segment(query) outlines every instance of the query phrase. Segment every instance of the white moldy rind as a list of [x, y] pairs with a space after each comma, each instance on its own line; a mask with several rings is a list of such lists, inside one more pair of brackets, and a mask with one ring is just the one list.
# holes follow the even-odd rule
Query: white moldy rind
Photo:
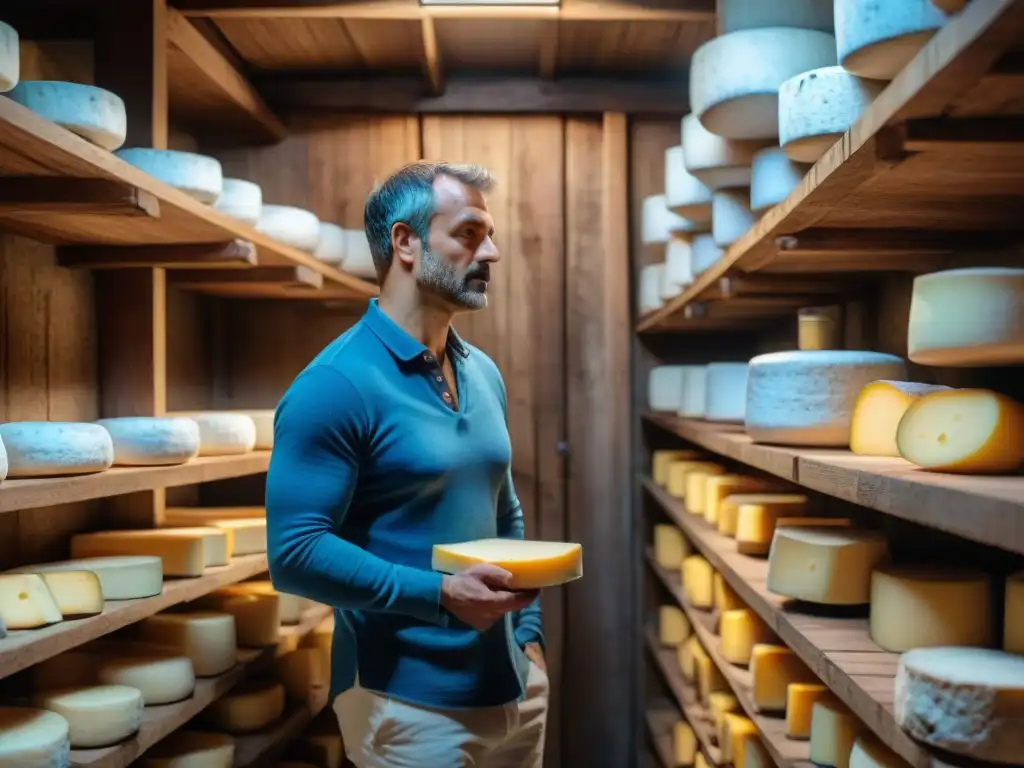
[[810, 166], [790, 160], [781, 148], [774, 147], [762, 150], [756, 154], [753, 161], [750, 194], [751, 210], [757, 214], [761, 214], [781, 202], [800, 184]]
[[200, 442], [199, 427], [193, 420], [181, 418], [135, 417], [100, 419], [96, 422], [110, 433], [114, 449], [114, 464], [142, 466], [181, 464], [198, 455]]
[[687, 170], [712, 191], [723, 188], [748, 186], [750, 182], [752, 161], [755, 153], [766, 144], [762, 141], [745, 141], [725, 139], [708, 131], [694, 113], [684, 117], [681, 122], [681, 129], [684, 164]]
[[272, 449], [273, 443], [275, 409], [257, 409], [255, 410], [239, 410], [234, 412], [248, 416], [253, 420], [256, 430], [256, 442], [254, 448], [257, 450], [268, 450]]
[[705, 414], [706, 398], [707, 366], [694, 366], [688, 365], [682, 367], [682, 389], [678, 415], [685, 418], [703, 418]]
[[876, 380], [906, 380], [906, 367], [903, 360], [893, 355], [866, 351], [824, 350], [773, 353], [757, 356], [750, 361], [745, 422], [746, 432], [755, 442], [805, 446], [848, 447], [852, 411], [858, 394], [865, 385]]
[[641, 314], [659, 309], [664, 303], [661, 297], [662, 274], [665, 264], [651, 264], [642, 268], [640, 273], [638, 302]]
[[16, 86], [20, 77], [20, 47], [19, 36], [16, 30], [0, 20], [0, 93], [7, 92]]
[[121, 159], [147, 173], [157, 179], [205, 204], [212, 205], [221, 194], [223, 178], [221, 164], [214, 158], [188, 152], [143, 148], [118, 149], [115, 154]]
[[8, 461], [8, 475], [12, 478], [55, 476], [92, 473], [108, 469], [113, 464], [113, 446], [110, 434], [100, 425], [88, 423], [66, 422], [11, 422], [0, 425], [0, 436], [6, 449]]
[[230, 178], [225, 178], [222, 182], [222, 192], [213, 205], [214, 209], [234, 219], [254, 226], [260, 217], [262, 207], [262, 191], [260, 186], [250, 181]]
[[100, 147], [112, 151], [122, 146], [126, 138], [127, 120], [125, 105], [122, 99], [114, 93], [89, 85], [55, 81], [21, 81], [7, 96], [48, 120]]
[[812, 30], [775, 27], [739, 31], [710, 40], [699, 47], [693, 55], [690, 70], [690, 106], [705, 128], [713, 134], [732, 139], [770, 139], [778, 136], [778, 87], [787, 79], [802, 72], [836, 64], [835, 38], [828, 33]]
[[175, 416], [192, 419], [198, 424], [200, 436], [200, 456], [232, 455], [246, 453], [254, 449], [256, 441], [256, 428], [253, 419], [244, 413], [211, 411], [209, 412], [183, 412], [174, 414]]
[[691, 247], [691, 264], [693, 273], [696, 278], [716, 263], [723, 256], [723, 250], [715, 244], [713, 234], [699, 234], [693, 236]]
[[691, 231], [694, 227], [693, 223], [668, 209], [666, 203], [666, 195], [651, 195], [644, 199], [642, 211], [642, 242], [646, 245], [660, 245], [668, 242], [672, 233]]
[[796, 162], [813, 163], [839, 140], [885, 87], [886, 83], [859, 77], [848, 72], [840, 66], [829, 66], [805, 72], [782, 83], [779, 90], [779, 142], [788, 157]]
[[894, 715], [897, 724], [915, 739], [931, 746], [978, 760], [1020, 765], [1024, 751], [1024, 712], [1019, 703], [1024, 695], [1024, 657], [991, 649], [956, 647], [914, 649], [901, 656], [895, 680]]
[[674, 412], [678, 410], [682, 393], [684, 366], [675, 365], [657, 366], [651, 369], [648, 382], [648, 406], [650, 410], [657, 411]]
[[698, 179], [687, 171], [684, 162], [683, 146], [675, 146], [665, 151], [665, 197], [667, 207], [673, 212], [695, 223], [708, 223], [711, 217], [711, 190]]
[[312, 212], [292, 206], [276, 205], [263, 205], [260, 216], [255, 227], [258, 231], [280, 242], [311, 254], [316, 248], [320, 233], [320, 221]]
[[747, 381], [749, 367], [747, 363], [712, 363], [707, 366], [706, 374], [705, 411], [704, 417], [710, 421], [733, 422], [743, 423], [745, 415]]
[[337, 225], [329, 222], [320, 222], [319, 229], [319, 235], [316, 247], [313, 252], [313, 256], [320, 261], [337, 266], [344, 262], [346, 254], [345, 250], [346, 240], [344, 230]]
[[689, 241], [678, 236], [672, 238], [667, 246], [665, 267], [662, 273], [662, 298], [667, 299], [666, 293], [671, 292], [673, 296], [682, 292], [685, 288], [693, 283], [692, 262], [692, 249]]
[[717, 9], [718, 34], [725, 34], [741, 30], [768, 27], [788, 27], [817, 30], [831, 32], [833, 28], [833, 0], [718, 0]]
[[366, 279], [376, 279], [376, 272], [369, 244], [364, 230], [345, 229], [346, 253], [344, 264], [344, 270], [354, 276]]
[[862, 77], [887, 81], [893, 79], [946, 21], [946, 16], [929, 0], [835, 0], [835, 28], [838, 62], [848, 71]]
[[69, 724], [60, 714], [37, 708], [0, 706], [0, 768], [66, 768], [70, 763]]
[[719, 190], [714, 193], [712, 208], [712, 232], [715, 245], [721, 248], [727, 248], [745, 234], [757, 221], [757, 216], [750, 210], [749, 195], [749, 189], [744, 188], [740, 189]]

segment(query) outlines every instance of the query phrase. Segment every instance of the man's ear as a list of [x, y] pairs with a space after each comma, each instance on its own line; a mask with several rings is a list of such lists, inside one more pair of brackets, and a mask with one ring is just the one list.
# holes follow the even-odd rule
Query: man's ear
[[402, 264], [411, 269], [414, 265], [421, 248], [420, 238], [410, 226], [403, 222], [397, 222], [392, 225], [391, 232], [391, 241], [395, 256]]

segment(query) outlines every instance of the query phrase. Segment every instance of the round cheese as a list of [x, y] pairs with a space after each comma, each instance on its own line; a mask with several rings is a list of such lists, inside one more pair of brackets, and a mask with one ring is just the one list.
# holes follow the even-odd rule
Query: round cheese
[[120, 158], [168, 185], [205, 204], [212, 205], [221, 196], [223, 179], [221, 164], [215, 158], [193, 153], [179, 151], [144, 148], [119, 149], [116, 153]]
[[806, 496], [795, 494], [773, 493], [738, 493], [727, 496], [719, 505], [717, 521], [717, 529], [722, 535], [733, 538], [737, 536], [741, 515], [746, 522], [744, 534], [748, 552], [754, 546], [757, 554], [767, 554], [776, 523], [779, 518], [786, 517], [792, 518], [804, 513], [808, 501]]
[[850, 450], [857, 455], [896, 457], [900, 456], [897, 441], [898, 426], [909, 407], [922, 397], [933, 392], [948, 391], [950, 387], [909, 382], [887, 381], [873, 381], [863, 388], [856, 399], [851, 418]]
[[972, 267], [942, 271], [916, 277], [913, 284], [908, 331], [908, 355], [911, 361], [924, 365], [952, 367], [1024, 364], [1024, 269], [995, 267]]
[[697, 225], [671, 211], [667, 206], [665, 195], [653, 195], [645, 198], [643, 202], [641, 235], [643, 244], [648, 245], [664, 244], [668, 242], [673, 232], [689, 232]]
[[115, 465], [147, 466], [180, 464], [188, 461], [198, 455], [200, 444], [199, 428], [194, 420], [183, 418], [122, 417], [97, 420], [96, 424], [103, 426], [109, 433], [112, 439]]
[[751, 176], [751, 165], [754, 154], [764, 145], [764, 141], [743, 141], [727, 139], [712, 133], [705, 128], [695, 114], [689, 114], [681, 120], [681, 129], [684, 164], [686, 170], [712, 191], [724, 188], [749, 186]]
[[767, 587], [770, 592], [787, 597], [823, 605], [860, 605], [871, 602], [871, 573], [888, 555], [888, 544], [885, 536], [881, 531], [864, 530], [843, 526], [776, 526], [770, 550]]
[[662, 278], [661, 299], [666, 300], [682, 293], [684, 289], [693, 283], [692, 262], [692, 251], [690, 241], [678, 236], [674, 236], [667, 245], [665, 267], [662, 272]]
[[868, 733], [857, 737], [850, 753], [849, 758], [848, 768], [909, 768], [909, 764]]
[[745, 188], [719, 190], [714, 193], [712, 207], [712, 232], [714, 243], [718, 248], [726, 248], [734, 243], [741, 237], [758, 221], [750, 207], [749, 190]]
[[369, 243], [364, 230], [358, 229], [345, 229], [345, 249], [346, 253], [343, 265], [345, 272], [364, 279], [376, 279], [377, 275]]
[[892, 80], [911, 60], [945, 22], [946, 16], [929, 0], [902, 0], [880, 3], [875, 0], [834, 0], [836, 46], [839, 62], [846, 70], [862, 77], [885, 81]]
[[833, 27], [832, 0], [785, 0], [785, 2], [764, 2], [764, 0], [719, 0], [716, 10], [719, 35], [741, 30], [768, 27], [790, 27], [831, 32]]
[[261, 209], [260, 217], [255, 226], [257, 230], [282, 243], [309, 253], [314, 252], [319, 241], [320, 233], [320, 221], [314, 214], [306, 210], [290, 206], [264, 204]]
[[704, 418], [710, 421], [733, 422], [743, 423], [745, 415], [747, 380], [749, 367], [747, 363], [712, 363], [707, 366], [706, 399]]
[[55, 600], [42, 577], [37, 574], [1, 574], [0, 579], [0, 619], [6, 628], [12, 630], [33, 629], [62, 621], [63, 617]]
[[665, 303], [661, 297], [662, 280], [665, 264], [653, 264], [642, 267], [640, 272], [638, 304], [641, 313], [650, 312], [658, 309]]
[[707, 366], [689, 366], [682, 366], [681, 391], [678, 415], [685, 418], [703, 418], [705, 414], [706, 398]]
[[167, 704], [180, 701], [190, 696], [195, 688], [194, 668], [190, 659], [184, 656], [162, 655], [130, 655], [119, 658], [104, 658], [99, 662], [97, 675], [99, 682], [108, 685], [128, 686], [139, 690], [145, 706]]
[[753, 159], [750, 190], [750, 202], [752, 211], [756, 214], [762, 214], [770, 208], [782, 202], [800, 183], [806, 174], [808, 166], [791, 160], [781, 148], [775, 147], [759, 151]]
[[256, 443], [256, 426], [254, 420], [244, 412], [210, 412], [182, 412], [174, 415], [193, 419], [199, 427], [200, 441], [199, 456], [233, 455], [252, 451]]
[[914, 649], [900, 656], [896, 678], [893, 712], [897, 724], [913, 738], [927, 745], [978, 760], [1020, 765], [1024, 714], [1020, 702], [1024, 696], [1024, 657], [990, 649], [950, 647]]
[[851, 74], [839, 66], [828, 66], [799, 74], [783, 82], [779, 90], [779, 142], [786, 155], [795, 162], [814, 163], [839, 140], [885, 87], [885, 82], [865, 79]]
[[0, 21], [0, 93], [8, 92], [18, 84], [20, 74], [20, 51], [19, 36], [16, 30], [8, 24]]
[[99, 472], [109, 468], [113, 465], [114, 451], [111, 436], [104, 427], [96, 424], [69, 422], [11, 422], [0, 425], [0, 437], [6, 450], [8, 465], [8, 477], [15, 478], [57, 476]]
[[237, 642], [240, 647], [256, 648], [277, 644], [279, 637], [280, 622], [279, 594], [242, 594], [226, 590], [212, 593], [194, 602], [197, 607], [209, 609], [229, 614], [234, 617]]
[[778, 136], [778, 88], [784, 81], [797, 74], [820, 67], [836, 64], [835, 38], [831, 34], [815, 30], [779, 27], [740, 30], [715, 38], [701, 45], [693, 54], [690, 70], [690, 106], [705, 128], [714, 134], [731, 139], [770, 139]]
[[721, 638], [721, 652], [726, 661], [732, 664], [745, 666], [749, 664], [753, 648], [757, 644], [770, 643], [774, 641], [774, 634], [765, 622], [748, 607], [722, 611], [719, 621], [719, 634]]
[[138, 759], [142, 768], [234, 768], [235, 740], [230, 735], [212, 732], [179, 730], [173, 732], [154, 746]]
[[230, 614], [211, 611], [194, 611], [177, 613], [161, 613], [147, 618], [137, 624], [139, 639], [176, 648], [191, 660], [195, 675], [199, 677], [217, 676], [231, 669], [237, 662], [236, 634], [234, 617]]
[[330, 686], [330, 662], [318, 648], [298, 648], [284, 653], [275, 660], [275, 671], [277, 679], [284, 685], [287, 697], [296, 701], [304, 702], [309, 700], [315, 688]]
[[279, 718], [284, 713], [285, 703], [285, 688], [278, 682], [263, 680], [247, 680], [230, 691], [212, 704], [206, 711], [207, 718], [218, 728], [233, 733], [246, 733], [261, 729]]
[[832, 766], [836, 768], [848, 768], [848, 762], [853, 746], [863, 727], [857, 717], [838, 701], [831, 696], [813, 702], [812, 708], [810, 734], [810, 759], [812, 763], [823, 766]]
[[919, 647], [950, 646], [991, 646], [993, 642], [990, 597], [991, 584], [988, 576], [982, 573], [953, 569], [886, 566], [875, 570], [871, 577], [870, 635], [883, 650], [900, 653]]
[[26, 81], [22, 80], [7, 96], [44, 118], [107, 150], [115, 150], [125, 142], [127, 128], [126, 108], [123, 100], [115, 94], [94, 86], [75, 83], [54, 81]]
[[250, 225], [255, 225], [259, 219], [262, 209], [262, 190], [260, 186], [250, 181], [231, 178], [223, 178], [221, 192], [213, 205], [214, 209], [233, 219], [243, 222]]
[[45, 573], [83, 570], [95, 573], [99, 579], [101, 592], [104, 600], [123, 600], [144, 598], [162, 594], [162, 561], [160, 557], [152, 556], [113, 556], [105, 557], [85, 558], [25, 566], [11, 571], [25, 573]]
[[658, 366], [651, 369], [648, 380], [648, 408], [653, 411], [676, 412], [680, 407], [683, 385], [683, 377], [686, 366], [674, 365]]
[[683, 146], [674, 146], [665, 151], [665, 198], [667, 207], [675, 213], [695, 223], [707, 223], [711, 216], [711, 190], [698, 179], [689, 173], [685, 166]]
[[345, 258], [346, 237], [343, 229], [337, 225], [329, 222], [319, 222], [319, 234], [316, 246], [313, 252], [314, 257], [323, 262], [335, 265], [341, 265]]
[[140, 727], [143, 707], [143, 697], [138, 689], [122, 685], [96, 685], [98, 686], [74, 687], [38, 692], [34, 697], [35, 705], [58, 714], [68, 722], [70, 747], [78, 749], [86, 749], [110, 746], [136, 733]]
[[669, 273], [667, 267], [659, 273], [661, 277], [661, 284], [659, 288], [659, 296], [661, 300], [666, 302], [682, 294], [684, 286], [669, 280]]
[[70, 762], [69, 728], [68, 721], [57, 713], [42, 709], [0, 706], [0, 768], [65, 768]]
[[233, 413], [245, 415], [253, 420], [256, 430], [256, 441], [254, 447], [255, 450], [272, 450], [275, 409], [262, 409], [246, 410], [242, 410], [228, 411], [224, 413]]
[[754, 442], [804, 446], [845, 447], [849, 445], [852, 413], [857, 397], [867, 383], [881, 379], [904, 379], [906, 374], [905, 363], [899, 358], [891, 355], [866, 351], [840, 350], [818, 350], [771, 353], [754, 357], [749, 364], [745, 429]]
[[278, 596], [278, 606], [281, 624], [296, 624], [300, 623], [303, 611], [308, 607], [304, 598], [275, 590], [270, 580], [255, 580], [242, 582], [222, 588], [220, 592], [229, 592], [239, 594], [273, 594]]
[[713, 234], [698, 234], [693, 236], [691, 243], [691, 269], [695, 277], [701, 275], [717, 262], [723, 254], [723, 250], [715, 244]]

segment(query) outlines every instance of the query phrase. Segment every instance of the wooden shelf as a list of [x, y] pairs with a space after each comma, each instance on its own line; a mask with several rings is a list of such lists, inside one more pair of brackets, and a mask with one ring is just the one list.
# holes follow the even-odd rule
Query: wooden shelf
[[162, 594], [148, 598], [107, 602], [102, 614], [82, 619], [65, 621], [35, 630], [11, 631], [6, 638], [0, 639], [0, 679], [148, 617], [175, 605], [196, 599], [221, 587], [241, 581], [266, 571], [268, 566], [265, 554], [239, 556], [226, 566], [208, 568], [202, 577], [164, 580]]
[[309, 290], [309, 298], [366, 299], [379, 294], [377, 286], [336, 269], [303, 252], [283, 244], [206, 206], [5, 97], [0, 99], [0, 227], [42, 241], [64, 245], [161, 246], [248, 241], [255, 246], [257, 267], [305, 267], [323, 277], [324, 297]]
[[740, 426], [685, 419], [666, 413], [648, 413], [643, 416], [649, 422], [705, 449], [778, 476], [810, 489], [905, 520], [1019, 554], [1024, 554], [1024, 528], [1019, 524], [1024, 508], [1024, 476], [970, 476], [927, 472], [900, 458], [861, 457], [843, 450], [778, 447], [754, 444]]
[[275, 724], [263, 731], [249, 735], [236, 737], [234, 768], [269, 768], [277, 763], [289, 746], [307, 727], [312, 721], [328, 704], [329, 690], [325, 687], [315, 689], [307, 703], [294, 706]]
[[678, 714], [667, 706], [655, 706], [647, 709], [646, 720], [650, 737], [659, 765], [663, 768], [676, 768], [676, 762], [674, 758], [674, 750], [672, 729], [674, 724], [678, 719]]
[[[930, 258], [950, 253], [956, 242], [941, 243], [945, 232], [1020, 230], [1021, 191], [1024, 187], [1024, 143], [1000, 126], [977, 118], [1020, 117], [1020, 92], [1024, 78], [1011, 55], [1004, 64], [1001, 58], [1024, 41], [1024, 0], [974, 0], [947, 23], [889, 85], [838, 142], [811, 168], [799, 186], [781, 203], [770, 210], [683, 294], [639, 319], [638, 332], [686, 328], [671, 320], [733, 269], [802, 272], [886, 271], [925, 268]], [[922, 230], [930, 230], [930, 243], [913, 243]], [[974, 236], [974, 250], [984, 246], [985, 237]]]

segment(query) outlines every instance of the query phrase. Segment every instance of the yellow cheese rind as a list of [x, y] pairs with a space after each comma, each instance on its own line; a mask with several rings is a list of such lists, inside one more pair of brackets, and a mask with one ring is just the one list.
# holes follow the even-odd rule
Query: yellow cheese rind
[[690, 514], [705, 515], [706, 493], [708, 480], [712, 477], [725, 474], [724, 468], [715, 466], [705, 468], [695, 469], [686, 474], [686, 485], [684, 498], [685, 502], [685, 507]]
[[581, 544], [504, 538], [497, 538], [450, 544], [434, 544], [432, 554], [432, 569], [443, 573], [454, 574], [475, 566], [486, 563], [502, 568], [512, 575], [508, 586], [513, 589], [537, 589], [565, 584], [582, 576], [582, 549]]
[[57, 713], [39, 708], [0, 706], [0, 768], [60, 768], [69, 764], [69, 726], [67, 721]]
[[792, 683], [787, 686], [786, 715], [786, 734], [788, 738], [798, 740], [806, 740], [810, 738], [811, 728], [811, 721], [814, 703], [831, 695], [827, 686], [819, 683]]
[[160, 613], [145, 619], [136, 625], [139, 639], [143, 641], [175, 648], [192, 661], [196, 677], [219, 676], [237, 664], [237, 646], [234, 617], [229, 614], [210, 611], [192, 611], [179, 613]]
[[120, 685], [99, 685], [41, 691], [32, 698], [36, 706], [55, 712], [67, 720], [69, 727], [69, 743], [72, 748], [85, 749], [109, 746], [118, 742], [137, 732], [141, 724], [143, 698], [140, 691], [132, 687]]
[[738, 711], [739, 706], [738, 699], [729, 691], [717, 691], [710, 693], [708, 701], [708, 710], [715, 727], [716, 741], [721, 745], [725, 738], [725, 714]]
[[54, 598], [42, 577], [37, 574], [0, 574], [0, 620], [8, 630], [34, 629], [62, 621], [63, 617]]
[[949, 387], [911, 382], [880, 380], [868, 384], [861, 390], [854, 405], [851, 418], [851, 429], [850, 448], [853, 453], [866, 456], [896, 457], [900, 455], [896, 440], [898, 426], [907, 409], [920, 398], [932, 392], [949, 391]]
[[752, 680], [752, 698], [755, 709], [759, 712], [784, 712], [787, 702], [787, 689], [790, 684], [804, 682], [816, 682], [817, 678], [790, 649], [784, 646], [765, 644], [758, 644], [751, 650], [750, 669]]
[[680, 670], [685, 680], [692, 683], [696, 677], [696, 659], [698, 655], [704, 653], [703, 649], [696, 634], [692, 634], [690, 638], [679, 646], [677, 652], [677, 658]]
[[234, 768], [235, 745], [234, 738], [227, 734], [186, 730], [180, 730], [172, 733], [145, 753], [140, 760], [142, 768]]
[[744, 666], [749, 664], [754, 645], [773, 642], [774, 635], [769, 626], [756, 614], [747, 607], [723, 612], [720, 617], [721, 652], [724, 658], [732, 664]]
[[711, 693], [728, 690], [728, 685], [721, 671], [707, 653], [703, 647], [698, 643], [693, 646], [694, 674], [701, 702], [707, 707]]
[[769, 554], [775, 531], [779, 527], [848, 527], [852, 525], [852, 520], [845, 518], [801, 517], [799, 508], [791, 511], [784, 505], [769, 506], [744, 504], [739, 506], [735, 536], [737, 544], [737, 552], [752, 556], [763, 556]]
[[[717, 525], [719, 510], [724, 500], [732, 495], [753, 493], [772, 489], [776, 485], [772, 481], [742, 475], [718, 474], [706, 477], [703, 493], [703, 508], [702, 513], [706, 521], [712, 525]], [[688, 497], [687, 504], [691, 503]]]
[[682, 585], [688, 602], [695, 607], [709, 610], [713, 605], [713, 578], [714, 570], [710, 563], [703, 557], [699, 555], [692, 555], [684, 560], [682, 566]]
[[832, 605], [855, 605], [869, 603], [871, 573], [888, 555], [888, 545], [885, 535], [878, 531], [841, 527], [784, 527], [776, 527], [770, 554], [767, 582], [767, 589], [776, 594], [813, 603]]
[[690, 473], [697, 471], [705, 472], [709, 475], [724, 474], [725, 468], [713, 462], [684, 460], [671, 462], [668, 469], [668, 480], [665, 488], [672, 497], [683, 499], [687, 493], [687, 479]]
[[668, 570], [679, 570], [685, 557], [689, 556], [689, 548], [681, 530], [673, 524], [655, 524], [653, 533], [654, 539], [655, 560], [659, 566]]
[[64, 618], [79, 618], [101, 614], [104, 608], [104, 602], [101, 585], [98, 576], [90, 571], [53, 571], [40, 574]]
[[728, 611], [746, 607], [743, 602], [728, 583], [725, 580], [721, 573], [716, 571], [713, 576], [713, 604], [715, 609], [720, 612]]
[[787, 509], [793, 514], [798, 514], [807, 507], [808, 500], [805, 495], [797, 494], [767, 493], [765, 494], [734, 494], [725, 498], [719, 508], [717, 524], [719, 533], [728, 537], [735, 537], [738, 523], [739, 509], [744, 506], [760, 506], [769, 509], [780, 507]]
[[664, 645], [677, 646], [684, 642], [691, 634], [690, 623], [681, 609], [673, 605], [663, 605], [659, 607], [658, 624], [659, 640]]
[[1002, 642], [1003, 650], [1012, 653], [1024, 654], [1024, 571], [1019, 571], [1007, 577], [1005, 585], [1004, 612], [1004, 628]]
[[181, 577], [194, 577], [203, 575], [206, 565], [207, 553], [204, 537], [193, 534], [185, 534], [172, 530], [145, 530], [116, 531], [78, 534], [71, 537], [71, 555], [73, 559], [133, 555], [148, 555], [160, 557], [164, 576]]
[[688, 460], [697, 460], [700, 456], [700, 452], [695, 450], [675, 449], [669, 450], [655, 450], [652, 454], [652, 479], [658, 485], [664, 487], [668, 481], [668, 470], [670, 465], [673, 461]]
[[810, 760], [816, 764], [833, 768], [849, 768], [849, 758], [855, 741], [862, 729], [859, 720], [841, 704], [832, 698], [825, 698], [814, 703], [812, 708], [810, 746]]
[[247, 733], [259, 730], [276, 720], [284, 713], [286, 698], [284, 687], [276, 681], [262, 680], [247, 680], [227, 693], [212, 704], [204, 714], [207, 720], [216, 727], [229, 733]]
[[229, 614], [234, 617], [237, 643], [239, 647], [253, 648], [274, 645], [279, 641], [280, 625], [279, 596], [275, 594], [243, 594], [230, 590], [218, 590], [191, 603], [198, 610], [210, 610]]
[[934, 471], [965, 474], [1000, 474], [1012, 472], [1024, 464], [1024, 406], [997, 392], [981, 389], [960, 389], [930, 393], [919, 399], [908, 408], [899, 424], [896, 439], [900, 455], [920, 467]]
[[687, 722], [679, 721], [673, 724], [673, 751], [677, 766], [685, 766], [692, 765], [697, 752], [697, 743], [696, 736], [691, 726]]
[[737, 766], [745, 764], [745, 756], [747, 748], [747, 742], [752, 738], [756, 739], [757, 730], [754, 722], [742, 714], [726, 713], [724, 717], [724, 738], [720, 738], [720, 746], [723, 764], [732, 763]]

